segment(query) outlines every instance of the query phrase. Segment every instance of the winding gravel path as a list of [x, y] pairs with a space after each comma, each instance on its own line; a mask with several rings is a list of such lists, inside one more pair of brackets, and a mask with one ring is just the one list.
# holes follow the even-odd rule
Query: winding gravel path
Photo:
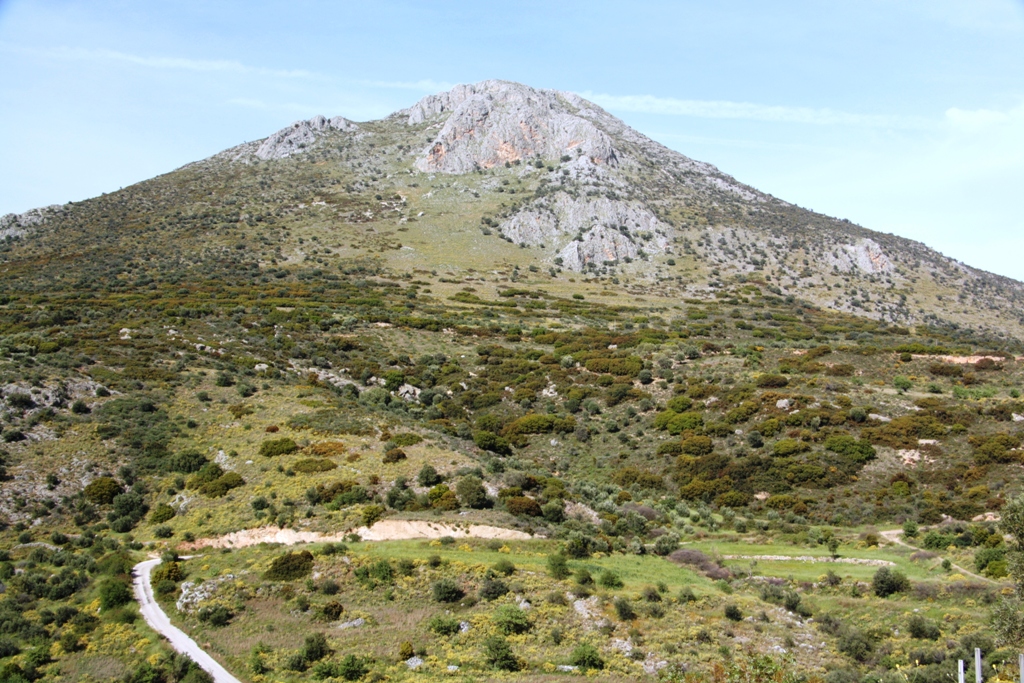
[[[901, 529], [881, 531], [880, 535], [887, 540], [891, 542], [920, 552], [922, 549], [907, 543], [902, 538], [903, 532]], [[951, 567], [960, 573], [971, 577], [983, 582], [999, 585], [999, 582], [972, 572], [956, 564], [951, 562]]]
[[158, 559], [150, 559], [137, 564], [134, 569], [134, 593], [140, 607], [140, 611], [148, 625], [167, 639], [175, 650], [189, 656], [203, 669], [213, 676], [215, 683], [243, 683], [222, 666], [181, 630], [175, 627], [155, 599], [151, 583], [151, 571], [162, 561]]

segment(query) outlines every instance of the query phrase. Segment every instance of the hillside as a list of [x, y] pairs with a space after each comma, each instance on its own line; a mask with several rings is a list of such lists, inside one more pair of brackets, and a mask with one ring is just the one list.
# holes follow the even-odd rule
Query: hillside
[[[982, 646], [990, 663], [1010, 672], [1011, 646], [988, 627], [988, 608], [1007, 590], [1008, 549], [995, 519], [1021, 488], [1022, 285], [945, 258], [920, 244], [807, 212], [657, 144], [576, 95], [490, 80], [429, 97], [380, 121], [315, 118], [118, 192], [0, 219], [0, 416], [6, 474], [0, 492], [1, 669], [9, 680], [150, 680], [201, 680], [141, 622], [126, 590], [130, 567], [149, 553], [166, 554], [153, 582], [171, 618], [243, 681], [513, 677], [541, 681], [598, 666], [605, 680], [721, 680], [727, 675], [843, 683], [914, 667], [921, 681], [942, 680], [960, 656]], [[517, 539], [337, 540], [381, 519], [500, 526]], [[215, 553], [211, 539], [268, 525], [331, 538], [291, 549], [267, 543]]]

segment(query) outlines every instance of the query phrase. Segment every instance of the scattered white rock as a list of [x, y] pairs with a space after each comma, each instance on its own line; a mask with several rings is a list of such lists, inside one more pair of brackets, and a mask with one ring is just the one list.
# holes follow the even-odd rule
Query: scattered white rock
[[891, 422], [891, 418], [879, 414], [871, 413], [868, 415], [868, 419], [873, 420], [884, 422]]
[[776, 408], [782, 410], [789, 410], [791, 403], [789, 399], [779, 399], [776, 403]]
[[668, 661], [657, 659], [653, 653], [648, 653], [642, 665], [645, 673], [653, 675], [668, 665]]
[[410, 658], [405, 662], [407, 666], [410, 670], [414, 670], [424, 664], [424, 660], [419, 657], [415, 656]]
[[366, 621], [365, 619], [360, 617], [354, 620], [349, 621], [340, 623], [338, 626], [339, 629], [343, 629], [356, 628], [361, 627], [365, 625]]

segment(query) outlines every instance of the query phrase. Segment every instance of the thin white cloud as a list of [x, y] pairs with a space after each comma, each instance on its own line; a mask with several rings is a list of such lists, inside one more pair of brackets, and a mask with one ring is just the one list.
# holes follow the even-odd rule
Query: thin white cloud
[[1007, 110], [983, 109], [967, 110], [954, 107], [949, 109], [945, 113], [945, 118], [947, 122], [956, 128], [976, 130], [1009, 123], [1024, 123], [1024, 103], [1014, 108]]
[[321, 75], [305, 70], [275, 69], [249, 65], [233, 60], [210, 60], [174, 57], [157, 57], [145, 56], [105, 49], [92, 49], [65, 47], [42, 49], [4, 43], [0, 47], [5, 51], [45, 58], [82, 62], [110, 62], [130, 64], [147, 68], [166, 70], [181, 70], [213, 73], [217, 72], [274, 77], [278, 78], [311, 80], [325, 78]]
[[445, 81], [437, 81], [430, 79], [423, 79], [415, 81], [388, 81], [372, 80], [356, 81], [358, 84], [376, 88], [387, 89], [394, 89], [411, 90], [432, 93], [439, 92], [451, 89], [456, 85]]
[[715, 119], [730, 119], [820, 125], [840, 125], [864, 127], [897, 128], [927, 128], [935, 125], [923, 118], [852, 113], [825, 108], [819, 109], [716, 100], [693, 100], [659, 97], [649, 95], [621, 96], [587, 92], [582, 92], [582, 96], [609, 110], [678, 116], [686, 116]]

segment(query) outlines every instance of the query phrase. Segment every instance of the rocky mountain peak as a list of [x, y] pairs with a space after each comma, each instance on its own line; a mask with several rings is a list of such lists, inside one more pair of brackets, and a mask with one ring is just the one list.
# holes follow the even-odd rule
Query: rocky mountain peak
[[399, 113], [406, 116], [408, 124], [415, 125], [448, 114], [434, 140], [416, 162], [416, 168], [422, 171], [457, 174], [533, 158], [586, 157], [596, 164], [616, 165], [618, 154], [609, 135], [588, 119], [579, 115], [571, 95], [551, 90], [540, 90], [507, 81], [489, 80], [477, 84], [457, 86], [450, 91], [426, 97], [412, 107]]

